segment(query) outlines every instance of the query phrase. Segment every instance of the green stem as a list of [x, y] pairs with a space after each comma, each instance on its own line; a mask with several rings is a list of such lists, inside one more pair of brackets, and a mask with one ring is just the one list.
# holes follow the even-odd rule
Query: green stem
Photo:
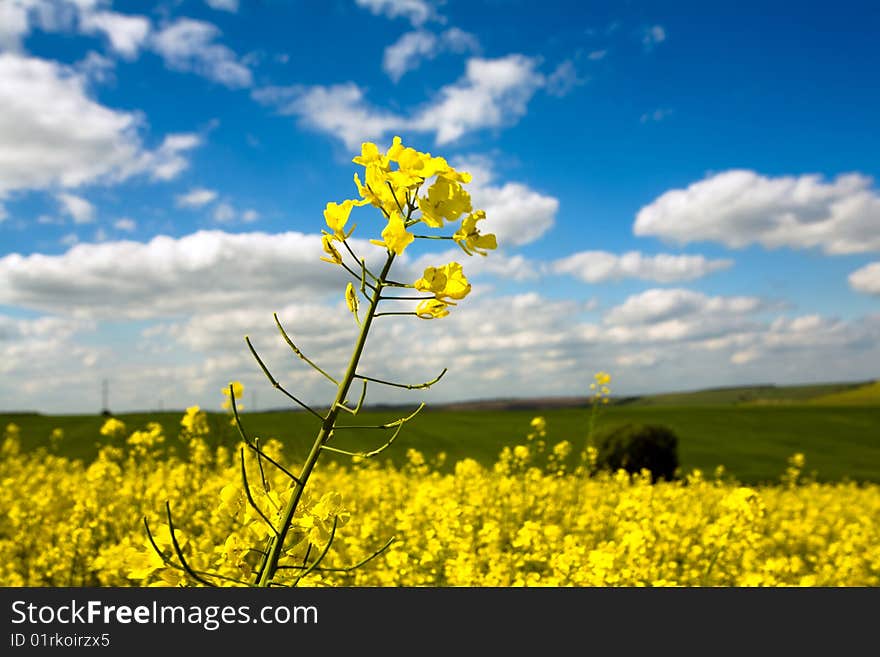
[[282, 522], [277, 535], [271, 539], [269, 548], [256, 585], [264, 588], [270, 586], [278, 567], [278, 562], [282, 555], [285, 538], [292, 524], [293, 518], [311, 474], [318, 460], [323, 446], [332, 435], [340, 409], [340, 405], [344, 403], [356, 374], [357, 367], [365, 345], [367, 337], [379, 303], [386, 277], [395, 258], [395, 253], [390, 253], [379, 276], [365, 317], [346, 372], [339, 384], [336, 397], [324, 419], [296, 482], [291, 483], [294, 490], [282, 513]]

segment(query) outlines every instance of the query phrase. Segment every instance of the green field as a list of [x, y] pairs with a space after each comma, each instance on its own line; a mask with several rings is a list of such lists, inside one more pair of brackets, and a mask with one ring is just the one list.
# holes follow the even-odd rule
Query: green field
[[[721, 463], [729, 472], [745, 483], [777, 481], [791, 453], [805, 453], [808, 472], [816, 471], [819, 481], [847, 479], [880, 483], [880, 407], [872, 393], [877, 383], [802, 387], [787, 389], [756, 387], [640, 398], [602, 408], [597, 425], [600, 431], [626, 422], [657, 423], [671, 427], [679, 436], [679, 456], [684, 471], [699, 468], [710, 474]], [[587, 407], [526, 410], [426, 410], [404, 428], [395, 444], [382, 455], [400, 465], [408, 448], [417, 448], [429, 458], [441, 451], [447, 453], [447, 465], [468, 457], [490, 465], [504, 446], [523, 443], [532, 417], [542, 415], [547, 419], [550, 443], [566, 439], [581, 447], [586, 437], [590, 411]], [[65, 430], [65, 440], [59, 451], [74, 458], [91, 459], [99, 442], [105, 442], [98, 431], [105, 418], [98, 416], [47, 416], [35, 414], [0, 415], [0, 428], [11, 422], [20, 426], [25, 449], [48, 445], [48, 437], [55, 426]], [[302, 412], [267, 412], [242, 415], [250, 435], [283, 440], [292, 459], [304, 458], [316, 428], [316, 419]], [[118, 415], [133, 430], [150, 421], [160, 421], [175, 447], [181, 412]], [[339, 448], [368, 449], [383, 443], [380, 432], [344, 430], [333, 440]], [[224, 415], [211, 415], [210, 419], [216, 440], [232, 445], [239, 439]], [[399, 411], [364, 411], [354, 420], [359, 424], [371, 424], [396, 419]], [[839, 404], [832, 404], [836, 395], [843, 396]], [[742, 392], [763, 390], [762, 394]], [[721, 395], [725, 402], [714, 401]]]

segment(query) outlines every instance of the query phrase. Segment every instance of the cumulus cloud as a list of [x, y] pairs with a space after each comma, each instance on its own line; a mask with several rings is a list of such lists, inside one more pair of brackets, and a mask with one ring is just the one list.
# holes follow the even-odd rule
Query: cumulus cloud
[[197, 187], [192, 189], [185, 194], [175, 196], [175, 204], [178, 207], [183, 207], [196, 208], [201, 207], [210, 203], [217, 199], [218, 195], [216, 191], [210, 189]]
[[454, 141], [471, 132], [488, 128], [500, 128], [513, 124], [523, 116], [534, 93], [545, 84], [545, 77], [536, 70], [538, 60], [517, 54], [495, 59], [472, 58], [467, 61], [465, 75], [456, 83], [442, 87], [431, 101], [407, 116], [383, 110], [369, 104], [362, 88], [352, 82], [329, 86], [310, 86], [268, 87], [256, 90], [252, 95], [257, 101], [275, 107], [280, 114], [298, 116], [301, 125], [340, 138], [349, 149], [357, 148], [363, 140], [375, 141], [393, 132], [415, 131], [434, 134], [436, 143], [441, 145]]
[[[191, 313], [214, 308], [271, 304], [302, 292], [310, 298], [338, 289], [345, 279], [340, 269], [318, 260], [321, 253], [320, 236], [292, 232], [279, 234], [254, 233], [230, 234], [218, 231], [202, 231], [180, 238], [159, 236], [146, 243], [123, 241], [76, 245], [62, 255], [8, 255], [0, 259], [0, 303], [78, 317], [149, 318]], [[380, 249], [355, 241], [361, 251], [373, 258]]]
[[[636, 295], [600, 314], [591, 302], [555, 299], [533, 292], [512, 295], [482, 294], [477, 290], [447, 317], [430, 323], [406, 317], [380, 318], [374, 325], [360, 370], [373, 376], [415, 383], [434, 377], [445, 366], [450, 371], [434, 389], [414, 393], [371, 386], [367, 402], [425, 402], [493, 397], [586, 394], [592, 372], [603, 369], [613, 372], [616, 393], [718, 386], [718, 372], [725, 372], [724, 384], [867, 378], [880, 367], [880, 314], [847, 321], [816, 315], [765, 318], [767, 308], [760, 300], [661, 290], [652, 295]], [[294, 289], [284, 296], [237, 304], [243, 292], [234, 277], [224, 279], [201, 269], [201, 277], [228, 282], [226, 301], [202, 299], [198, 283], [185, 311], [142, 330], [136, 349], [126, 344], [124, 357], [110, 347], [97, 350], [79, 343], [77, 331], [88, 331], [89, 322], [62, 320], [33, 339], [31, 350], [9, 359], [8, 348], [21, 345], [20, 330], [0, 327], [0, 355], [6, 375], [0, 382], [0, 396], [10, 407], [68, 411], [89, 409], [88, 402], [70, 392], [97, 389], [101, 372], [113, 376], [113, 408], [154, 408], [159, 395], [182, 406], [196, 403], [211, 409], [220, 405], [220, 389], [231, 379], [243, 380], [247, 391], [258, 390], [261, 408], [285, 406], [285, 399], [275, 396], [242, 341], [248, 334], [266, 363], [288, 388], [310, 403], [326, 403], [333, 391], [330, 384], [293, 356], [278, 335], [270, 314], [275, 310], [299, 347], [331, 372], [344, 371], [357, 328], [341, 299], [342, 279], [317, 287], [332, 290], [330, 296], [319, 295], [310, 280], [310, 291]], [[162, 279], [151, 273], [143, 288], [161, 284], [164, 291], [139, 296], [146, 307], [190, 280], [175, 273]], [[57, 335], [68, 336], [47, 350], [43, 342]], [[103, 302], [110, 305], [126, 295], [116, 290]], [[123, 304], [120, 318], [130, 317], [131, 304]], [[48, 391], [60, 379], [69, 390]], [[254, 282], [254, 272], [244, 271], [245, 286]], [[431, 344], [429, 350], [401, 346]], [[47, 364], [33, 369], [32, 358]], [[102, 344], [91, 335], [87, 344]], [[96, 279], [109, 277], [94, 270]]]
[[636, 251], [631, 251], [620, 255], [602, 251], [583, 251], [558, 260], [551, 264], [551, 269], [554, 273], [569, 274], [587, 283], [595, 283], [626, 278], [634, 278], [664, 283], [694, 280], [713, 272], [729, 268], [734, 262], [728, 259], [710, 260], [701, 255], [678, 255], [666, 254], [646, 255]]
[[735, 249], [756, 243], [768, 248], [820, 248], [829, 255], [880, 251], [880, 198], [869, 177], [856, 173], [841, 175], [828, 182], [818, 175], [767, 177], [748, 170], [731, 170], [708, 177], [685, 188], [668, 191], [638, 212], [634, 227], [637, 236], [654, 236], [680, 243], [700, 241], [716, 241]]
[[880, 262], [873, 262], [853, 272], [848, 278], [850, 286], [855, 290], [863, 293], [880, 296]]
[[508, 281], [522, 282], [537, 279], [541, 273], [540, 263], [530, 260], [520, 254], [510, 255], [502, 251], [493, 251], [489, 257], [466, 257], [461, 250], [457, 248], [438, 252], [425, 253], [414, 259], [407, 269], [413, 279], [421, 276], [425, 268], [444, 264], [449, 262], [456, 261], [463, 264], [465, 274], [470, 281], [488, 274]]
[[19, 411], [25, 409], [52, 408], [54, 404], [77, 404], [74, 382], [81, 385], [88, 375], [83, 375], [98, 361], [100, 349], [80, 343], [79, 336], [96, 330], [94, 323], [80, 320], [51, 317], [24, 319], [0, 314], [0, 411]]
[[206, 4], [213, 9], [220, 11], [224, 11], [232, 13], [236, 13], [239, 8], [239, 0], [205, 0]]
[[152, 47], [163, 59], [167, 67], [176, 71], [191, 72], [232, 88], [242, 88], [251, 86], [253, 82], [251, 70], [230, 48], [216, 42], [221, 35], [221, 30], [211, 23], [187, 18], [180, 18], [164, 27], [151, 38]]
[[413, 26], [417, 27], [431, 20], [441, 20], [436, 11], [434, 4], [428, 0], [355, 0], [357, 5], [368, 10], [375, 15], [383, 15], [389, 18], [403, 17], [408, 20]]
[[436, 99], [416, 113], [411, 122], [411, 127], [419, 131], [434, 132], [437, 144], [444, 144], [457, 140], [466, 133], [485, 128], [497, 128], [514, 123], [526, 113], [528, 103], [534, 94], [545, 82], [543, 75], [536, 71], [537, 60], [522, 55], [515, 54], [495, 59], [472, 58], [468, 60], [464, 77], [456, 83], [441, 88]]
[[474, 179], [467, 186], [474, 208], [486, 210], [487, 219], [479, 224], [482, 232], [496, 234], [500, 248], [524, 245], [537, 240], [553, 227], [559, 206], [558, 198], [538, 192], [523, 183], [515, 182], [497, 183], [492, 161], [484, 157], [467, 157], [457, 159], [455, 164], [458, 169], [470, 172]]
[[30, 25], [28, 17], [28, 7], [24, 3], [12, 2], [0, 3], [0, 50], [17, 51], [21, 49], [23, 37], [27, 35], [30, 30]]
[[302, 126], [332, 135], [342, 140], [348, 149], [358, 149], [363, 141], [376, 141], [390, 132], [405, 126], [406, 121], [398, 115], [372, 107], [364, 100], [364, 91], [353, 82], [329, 86], [314, 86], [266, 87], [253, 92], [254, 99], [263, 104], [275, 106], [279, 114], [297, 116]]
[[141, 16], [126, 15], [115, 12], [101, 11], [103, 12], [86, 12], [80, 16], [80, 27], [82, 31], [88, 34], [100, 32], [105, 34], [109, 40], [112, 50], [127, 59], [134, 59], [146, 41], [151, 29], [151, 24], [148, 18]]
[[10, 191], [53, 188], [73, 188], [87, 184], [117, 182], [138, 174], [146, 174], [156, 179], [168, 180], [187, 167], [186, 152], [201, 143], [196, 134], [169, 135], [159, 148], [151, 151], [145, 148], [138, 133], [142, 121], [137, 114], [111, 109], [92, 100], [87, 92], [87, 81], [81, 73], [58, 63], [11, 53], [1, 53], [0, 58], [0, 144], [0, 199]]
[[58, 193], [56, 197], [62, 212], [72, 217], [77, 224], [88, 223], [94, 221], [95, 208], [90, 202], [83, 198], [72, 194], [64, 193]]
[[189, 166], [189, 161], [184, 154], [202, 144], [202, 138], [198, 135], [191, 133], [181, 133], [166, 136], [159, 148], [153, 152], [144, 154], [141, 158], [141, 168], [149, 170], [153, 179], [167, 181], [175, 178]]
[[403, 34], [396, 42], [385, 49], [383, 56], [383, 69], [393, 81], [398, 82], [407, 72], [417, 69], [423, 61], [433, 59], [443, 52], [460, 53], [480, 51], [479, 42], [475, 35], [454, 27], [442, 32], [439, 36], [426, 30], [417, 30]]

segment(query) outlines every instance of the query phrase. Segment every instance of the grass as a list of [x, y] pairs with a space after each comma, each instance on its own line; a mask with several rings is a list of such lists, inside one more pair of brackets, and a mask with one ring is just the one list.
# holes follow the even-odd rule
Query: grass
[[[760, 405], [751, 404], [619, 405], [603, 408], [597, 426], [599, 432], [627, 422], [658, 423], [672, 428], [679, 435], [679, 458], [685, 471], [698, 467], [709, 475], [719, 463], [745, 484], [777, 481], [791, 453], [802, 452], [807, 456], [807, 472], [815, 470], [820, 481], [848, 480], [880, 482], [880, 406], [814, 404], [809, 402]], [[541, 414], [547, 419], [550, 444], [567, 438], [580, 448], [585, 440], [589, 417], [588, 408], [558, 408], [542, 410], [427, 410], [405, 427], [394, 445], [381, 456], [401, 465], [408, 448], [417, 448], [429, 458], [442, 451], [447, 454], [447, 468], [457, 460], [470, 457], [486, 465], [494, 463], [502, 448], [524, 442], [531, 418]], [[65, 438], [61, 451], [71, 458], [92, 459], [98, 442], [105, 442], [98, 432], [105, 419], [100, 416], [47, 416], [34, 414], [0, 415], [0, 428], [11, 422], [20, 425], [25, 449], [48, 445], [48, 437], [54, 427], [64, 428]], [[287, 446], [287, 453], [295, 460], [304, 458], [316, 430], [314, 417], [300, 412], [244, 413], [245, 427], [252, 436], [280, 438]], [[150, 421], [160, 421], [174, 450], [181, 412], [148, 413], [118, 415], [133, 430]], [[384, 442], [381, 431], [339, 431], [333, 444], [344, 449], [370, 449]], [[232, 445], [239, 440], [224, 415], [210, 414], [214, 439]], [[359, 424], [371, 424], [395, 419], [401, 413], [390, 411], [365, 411], [354, 420]]]

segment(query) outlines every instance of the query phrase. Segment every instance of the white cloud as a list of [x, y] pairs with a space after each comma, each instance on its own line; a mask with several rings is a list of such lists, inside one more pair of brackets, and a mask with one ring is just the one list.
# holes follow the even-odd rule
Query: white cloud
[[545, 77], [536, 70], [537, 60], [516, 54], [496, 59], [471, 58], [467, 62], [465, 75], [458, 82], [441, 88], [436, 97], [408, 117], [376, 108], [366, 102], [363, 89], [352, 82], [329, 86], [313, 86], [267, 87], [255, 91], [252, 96], [259, 102], [276, 107], [280, 114], [297, 116], [303, 126], [317, 130], [341, 139], [349, 149], [358, 148], [363, 140], [377, 141], [392, 132], [411, 131], [433, 133], [437, 144], [445, 144], [456, 140], [468, 133], [485, 128], [500, 128], [514, 123], [526, 113], [528, 103], [538, 88], [545, 84]]
[[667, 35], [664, 27], [659, 24], [644, 28], [642, 35], [642, 43], [646, 51], [650, 51], [657, 45], [665, 41]]
[[420, 277], [426, 267], [434, 267], [455, 261], [461, 263], [466, 277], [470, 280], [477, 279], [487, 274], [509, 281], [523, 282], [537, 279], [541, 272], [539, 263], [529, 260], [520, 254], [509, 255], [502, 251], [492, 251], [488, 257], [475, 256], [471, 257], [466, 256], [461, 249], [456, 248], [443, 251], [423, 254], [407, 265], [407, 271], [413, 279]]
[[601, 49], [603, 50], [599, 50], [593, 51], [588, 54], [588, 58], [592, 61], [597, 61], [602, 59], [607, 56], [607, 50]]
[[557, 97], [564, 97], [576, 87], [584, 84], [586, 81], [578, 77], [576, 69], [572, 60], [563, 60], [547, 78], [546, 83], [547, 93]]
[[411, 128], [419, 131], [435, 133], [437, 144], [445, 144], [456, 140], [465, 134], [482, 128], [497, 128], [514, 123], [526, 113], [528, 103], [537, 89], [545, 83], [544, 77], [536, 71], [537, 60], [522, 55], [514, 54], [496, 59], [471, 58], [467, 61], [465, 76], [454, 84], [441, 88], [436, 98], [416, 113], [410, 123]]
[[23, 319], [0, 316], [0, 412], [43, 409], [91, 411], [98, 412], [100, 402], [100, 381], [95, 379], [94, 366], [102, 354], [102, 349], [83, 342], [82, 337], [96, 329], [90, 323], [49, 317]]
[[[180, 238], [158, 236], [146, 243], [122, 241], [77, 245], [62, 255], [8, 255], [0, 259], [0, 303], [61, 314], [85, 317], [149, 318], [232, 307], [263, 307], [281, 302], [286, 303], [301, 292], [313, 299], [326, 292], [344, 289], [344, 271], [319, 260], [322, 250], [319, 236], [291, 232], [279, 234], [253, 233], [231, 234], [218, 231], [202, 231]], [[371, 261], [380, 253], [380, 249], [356, 240], [355, 247]]]
[[168, 68], [178, 71], [195, 73], [231, 88], [241, 88], [251, 86], [253, 82], [252, 73], [242, 60], [229, 48], [214, 41], [221, 35], [220, 29], [211, 23], [185, 18], [180, 18], [152, 36], [151, 45], [163, 59]]
[[228, 223], [233, 221], [237, 217], [237, 213], [233, 207], [228, 203], [224, 202], [218, 204], [214, 210], [213, 215], [213, 219], [219, 223]]
[[654, 236], [680, 243], [712, 240], [737, 249], [757, 242], [765, 247], [820, 248], [829, 255], [880, 251], [880, 196], [872, 186], [872, 178], [856, 173], [841, 175], [828, 183], [818, 175], [766, 177], [749, 170], [732, 170], [717, 174], [682, 189], [668, 191], [638, 212], [634, 227], [635, 235]]
[[701, 255], [678, 255], [666, 254], [646, 255], [636, 251], [632, 251], [619, 255], [603, 251], [586, 251], [573, 254], [552, 263], [551, 268], [553, 272], [569, 274], [587, 283], [595, 283], [626, 278], [634, 278], [664, 283], [694, 280], [713, 272], [729, 268], [734, 262], [728, 259], [710, 260]]
[[239, 0], [205, 0], [206, 4], [213, 9], [220, 11], [224, 11], [232, 13], [236, 13], [239, 8]]
[[466, 186], [472, 198], [472, 204], [475, 209], [484, 209], [488, 218], [479, 225], [481, 232], [496, 234], [500, 248], [523, 245], [537, 240], [553, 227], [560, 203], [557, 198], [543, 194], [520, 182], [507, 182], [501, 185], [493, 184], [495, 176], [492, 162], [484, 157], [468, 157], [456, 159], [455, 164], [458, 169], [470, 172], [473, 177], [472, 182]]
[[241, 215], [241, 219], [246, 223], [251, 223], [257, 221], [260, 217], [259, 212], [253, 209], [248, 209], [243, 211]]
[[115, 73], [116, 61], [108, 57], [106, 57], [94, 51], [89, 51], [85, 57], [74, 64], [75, 70], [81, 74], [85, 79], [102, 84], [115, 81]]
[[88, 97], [86, 81], [82, 74], [55, 62], [3, 52], [0, 56], [0, 153], [0, 199], [9, 191], [54, 188], [73, 188], [88, 184], [118, 182], [134, 175], [146, 173], [157, 179], [169, 179], [188, 164], [182, 153], [199, 144], [195, 135], [174, 135], [168, 137], [159, 149], [152, 151], [145, 149], [138, 134], [141, 120], [138, 114], [107, 108]]
[[55, 196], [62, 211], [73, 218], [75, 223], [79, 224], [88, 223], [94, 221], [95, 208], [90, 202], [83, 198], [67, 193], [60, 193]]
[[404, 17], [414, 26], [419, 26], [430, 20], [440, 20], [433, 3], [428, 0], [355, 0], [356, 4], [361, 7], [369, 10], [375, 15], [383, 15], [389, 18]]
[[30, 32], [30, 23], [28, 17], [29, 8], [26, 3], [18, 2], [14, 1], [0, 3], [0, 51], [5, 50], [17, 51], [21, 49], [21, 40]]
[[431, 32], [424, 30], [417, 30], [403, 34], [396, 42], [385, 49], [383, 57], [383, 69], [395, 83], [408, 72], [417, 69], [423, 61], [433, 59], [443, 52], [463, 53], [468, 52], [478, 52], [480, 48], [478, 40], [474, 35], [454, 27], [445, 31], [438, 36]]
[[434, 34], [423, 30], [403, 34], [396, 42], [385, 49], [383, 57], [383, 69], [396, 83], [406, 73], [419, 67], [423, 59], [433, 58], [436, 54], [438, 39]]
[[95, 13], [89, 12], [82, 14], [80, 18], [80, 26], [83, 32], [90, 34], [97, 32], [102, 32], [108, 37], [112, 49], [127, 59], [135, 58], [146, 41], [151, 29], [151, 24], [148, 18], [104, 11]]
[[79, 239], [77, 235], [73, 233], [65, 235], [59, 239], [59, 243], [65, 246], [72, 246], [78, 243]]
[[218, 196], [217, 191], [205, 188], [194, 188], [185, 194], [175, 196], [175, 205], [178, 207], [185, 207], [198, 208], [213, 202]]
[[137, 227], [136, 221], [128, 217], [122, 217], [115, 221], [113, 225], [115, 229], [125, 232], [133, 232]]
[[342, 140], [348, 149], [358, 149], [363, 141], [374, 141], [394, 130], [398, 130], [406, 125], [406, 120], [399, 116], [370, 107], [365, 101], [363, 90], [353, 83], [347, 83], [330, 86], [316, 86], [268, 87], [254, 91], [253, 96], [258, 102], [275, 106], [280, 114], [298, 116], [302, 126], [329, 134]]
[[191, 133], [180, 133], [178, 134], [168, 135], [158, 149], [144, 158], [144, 168], [149, 169], [153, 178], [160, 180], [172, 180], [189, 166], [189, 161], [183, 154], [201, 145], [203, 139], [198, 135]]
[[735, 317], [753, 313], [766, 306], [758, 297], [711, 297], [695, 291], [681, 288], [673, 289], [651, 289], [629, 297], [622, 303], [609, 310], [604, 317], [605, 323], [612, 325], [644, 326], [650, 324], [656, 325], [668, 320], [687, 318], [700, 320], [711, 315], [730, 317]]
[[857, 270], [851, 274], [848, 279], [850, 285], [854, 290], [868, 294], [880, 296], [880, 262], [873, 262]]

